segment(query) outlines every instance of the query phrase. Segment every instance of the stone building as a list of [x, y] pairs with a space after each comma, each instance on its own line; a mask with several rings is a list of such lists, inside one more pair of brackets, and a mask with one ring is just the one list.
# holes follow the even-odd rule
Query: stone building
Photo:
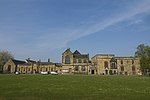
[[34, 74], [44, 72], [48, 72], [50, 73], [51, 71], [60, 72], [61, 68], [61, 65], [59, 65], [55, 63], [49, 62], [51, 61], [46, 62], [36, 61], [38, 62], [28, 59], [26, 61], [22, 61], [13, 59], [11, 59], [4, 65], [3, 70], [3, 72], [6, 73], [13, 73], [18, 72], [24, 74]]
[[75, 52], [71, 52], [70, 48], [66, 50], [62, 55], [62, 73], [78, 74], [87, 74], [89, 73], [90, 63], [91, 65], [89, 58], [89, 54], [82, 54], [78, 51], [76, 50]]
[[95, 74], [104, 75], [116, 74], [125, 75], [137, 75], [141, 73], [140, 70], [140, 62], [139, 58], [131, 57], [115, 57], [115, 55], [111, 54], [98, 54], [93, 57], [92, 58], [92, 62], [95, 67], [96, 67], [96, 71], [97, 73]]
[[3, 73], [5, 73], [10, 74], [11, 72], [11, 74], [16, 72], [18, 70], [18, 66], [21, 66], [27, 63], [24, 61], [17, 60], [13, 59], [9, 59], [3, 67]]
[[4, 65], [3, 70], [4, 73], [13, 73], [17, 72], [25, 74], [34, 74], [44, 72], [49, 72], [49, 73], [53, 71], [64, 74], [88, 74], [107, 75], [136, 75], [141, 74], [140, 67], [140, 60], [139, 58], [131, 57], [117, 57], [113, 54], [98, 54], [91, 58], [91, 60], [90, 61], [89, 54], [81, 54], [77, 49], [75, 52], [71, 52], [70, 48], [64, 51], [62, 54], [62, 63], [54, 63], [49, 61], [51, 60], [48, 60], [48, 62], [35, 61], [33, 60], [27, 59], [24, 61], [17, 60], [13, 59], [11, 59]]

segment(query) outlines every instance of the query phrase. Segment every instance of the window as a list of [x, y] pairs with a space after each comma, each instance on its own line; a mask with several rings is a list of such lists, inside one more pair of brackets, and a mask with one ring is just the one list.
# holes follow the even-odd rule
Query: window
[[87, 63], [87, 61], [88, 60], [84, 59], [84, 63]]
[[11, 70], [11, 65], [8, 65], [8, 72], [12, 71]]
[[124, 66], [121, 66], [121, 71], [124, 71]]
[[121, 64], [123, 64], [123, 60], [121, 60]]
[[79, 58], [78, 63], [82, 63], [82, 60], [80, 59]]
[[78, 60], [74, 59], [74, 63], [77, 63], [77, 61]]
[[132, 66], [132, 70], [134, 73], [135, 69], [135, 66]]
[[108, 68], [108, 62], [106, 60], [104, 63], [104, 68]]
[[75, 66], [75, 71], [78, 71], [79, 69], [79, 67], [77, 66]]
[[85, 66], [82, 66], [81, 70], [84, 71], [86, 70]]
[[132, 60], [132, 64], [134, 64], [134, 60]]
[[18, 68], [18, 71], [20, 71], [20, 68]]
[[112, 62], [111, 65], [111, 69], [117, 69], [116, 63], [114, 62]]
[[67, 56], [65, 58], [65, 64], [70, 64], [71, 63], [70, 58], [71, 57]]

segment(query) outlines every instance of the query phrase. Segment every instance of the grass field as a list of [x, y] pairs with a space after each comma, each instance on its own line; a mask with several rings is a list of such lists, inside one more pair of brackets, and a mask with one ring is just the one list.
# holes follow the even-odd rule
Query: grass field
[[0, 75], [0, 100], [114, 100], [150, 100], [150, 77], [130, 76], [90, 76], [82, 75], [84, 76], [78, 75], [28, 75]]

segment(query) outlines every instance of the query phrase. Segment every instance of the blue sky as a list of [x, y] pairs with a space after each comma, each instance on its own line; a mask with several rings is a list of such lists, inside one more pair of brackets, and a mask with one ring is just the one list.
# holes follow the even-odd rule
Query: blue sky
[[27, 58], [47, 60], [49, 57], [53, 61], [57, 62], [61, 62], [61, 55], [63, 51], [67, 48], [71, 48], [72, 52], [77, 49], [83, 53], [89, 53], [91, 57], [99, 53], [112, 53], [118, 56], [133, 56], [137, 46], [142, 43], [150, 45], [150, 0], [0, 0], [0, 50], [8, 50], [12, 52], [17, 59], [25, 59]]

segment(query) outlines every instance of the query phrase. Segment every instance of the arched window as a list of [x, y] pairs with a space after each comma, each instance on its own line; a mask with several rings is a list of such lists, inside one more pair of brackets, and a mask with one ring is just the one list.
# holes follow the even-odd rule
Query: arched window
[[11, 65], [8, 65], [8, 72], [11, 72]]
[[65, 64], [70, 64], [71, 63], [70, 58], [71, 57], [67, 56], [65, 58]]
[[132, 60], [132, 64], [134, 64], [134, 60]]
[[135, 71], [135, 66], [132, 66], [132, 71]]
[[124, 71], [124, 66], [121, 66], [121, 71]]
[[104, 63], [104, 68], [108, 68], [108, 62], [106, 60]]

